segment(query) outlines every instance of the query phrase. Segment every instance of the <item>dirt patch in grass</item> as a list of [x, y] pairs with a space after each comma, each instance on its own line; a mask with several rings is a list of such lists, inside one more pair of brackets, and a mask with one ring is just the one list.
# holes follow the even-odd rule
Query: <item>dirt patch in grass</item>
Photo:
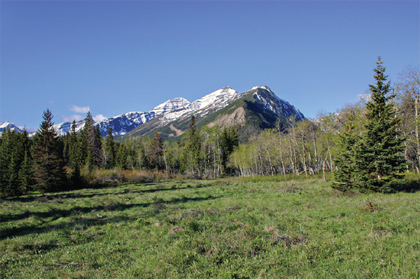
[[366, 200], [365, 203], [365, 208], [363, 210], [366, 212], [371, 212], [378, 211], [380, 210], [379, 205], [377, 205], [373, 204], [370, 200]]
[[228, 211], [230, 211], [242, 209], [241, 208], [240, 206], [232, 206], [234, 207], [229, 207], [225, 209]]
[[174, 234], [179, 232], [185, 230], [185, 227], [180, 226], [178, 227], [177, 227], [168, 231], [168, 234]]

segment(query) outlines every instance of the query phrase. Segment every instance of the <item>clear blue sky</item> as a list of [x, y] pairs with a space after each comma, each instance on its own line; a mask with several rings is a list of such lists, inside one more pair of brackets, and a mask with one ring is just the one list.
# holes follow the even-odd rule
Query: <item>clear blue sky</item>
[[183, 97], [192, 101], [227, 85], [241, 93], [257, 85], [267, 85], [280, 97], [295, 105], [307, 117], [314, 118], [319, 111], [332, 112], [348, 103], [357, 102], [359, 94], [364, 94], [373, 82], [373, 69], [380, 54], [391, 81], [395, 81], [405, 66], [418, 64], [420, 59], [419, 1], [338, 1], [68, 1], [1, 1], [1, 93], [0, 122], [10, 121], [19, 126], [38, 129], [44, 109], [49, 108], [54, 115], [54, 122], [59, 123], [74, 118], [84, 118], [88, 108], [96, 118], [109, 117], [131, 111], [147, 111], [170, 98]]

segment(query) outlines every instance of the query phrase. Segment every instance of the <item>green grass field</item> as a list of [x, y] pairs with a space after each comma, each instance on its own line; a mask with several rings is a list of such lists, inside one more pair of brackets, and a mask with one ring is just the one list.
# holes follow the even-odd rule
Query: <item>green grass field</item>
[[0, 205], [0, 278], [420, 278], [420, 193], [374, 194], [342, 194], [333, 190], [322, 180], [279, 181], [277, 177], [260, 179], [228, 179], [208, 181], [179, 181], [121, 186], [113, 188], [91, 189], [49, 194], [45, 196], [35, 195], [3, 200]]

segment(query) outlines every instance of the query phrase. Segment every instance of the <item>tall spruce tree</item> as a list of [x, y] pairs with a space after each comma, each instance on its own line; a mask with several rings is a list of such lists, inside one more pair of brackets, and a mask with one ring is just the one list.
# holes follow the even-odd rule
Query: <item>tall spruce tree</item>
[[13, 196], [22, 194], [21, 193], [20, 189], [19, 176], [19, 170], [17, 161], [15, 153], [12, 153], [12, 155], [10, 161], [8, 173], [9, 173], [8, 182], [6, 186], [6, 194], [9, 196]]
[[333, 171], [333, 180], [331, 184], [331, 188], [345, 192], [353, 188], [354, 186], [354, 176], [356, 169], [356, 153], [355, 148], [356, 144], [360, 141], [360, 136], [356, 133], [355, 124], [355, 115], [352, 111], [347, 120], [344, 124], [344, 129], [339, 135], [338, 149], [338, 153], [334, 163], [337, 169]]
[[112, 128], [110, 128], [109, 127], [107, 136], [105, 140], [104, 147], [105, 156], [103, 156], [103, 166], [108, 169], [113, 168], [115, 165], [115, 157], [114, 144], [114, 140], [112, 130]]
[[374, 69], [376, 84], [370, 85], [371, 97], [371, 101], [367, 102], [366, 107], [367, 111], [366, 115], [367, 121], [365, 125], [365, 132], [360, 142], [357, 146], [355, 162], [356, 162], [355, 182], [357, 188], [362, 191], [392, 192], [398, 189], [398, 180], [404, 178], [404, 170], [406, 165], [403, 153], [405, 147], [403, 145], [405, 138], [401, 136], [398, 130], [401, 120], [396, 115], [393, 103], [390, 101], [396, 96], [393, 94], [389, 94], [391, 90], [389, 80], [387, 83], [387, 77], [384, 73], [385, 69], [380, 57], [378, 57], [377, 67]]
[[30, 146], [30, 140], [27, 131], [25, 130], [21, 133], [17, 133], [8, 129], [3, 131], [0, 148], [0, 191], [4, 196], [19, 195], [23, 193], [19, 178], [19, 174], [25, 159], [25, 153], [29, 152]]
[[69, 180], [72, 188], [75, 189], [80, 188], [82, 183], [81, 170], [82, 161], [81, 160], [81, 145], [76, 134], [76, 121], [74, 120], [72, 124], [71, 131], [68, 142], [69, 150], [69, 160], [68, 165], [71, 169]]
[[9, 129], [5, 129], [2, 133], [0, 149], [0, 191], [3, 197], [9, 195], [9, 189], [8, 185], [10, 176], [9, 170], [10, 170], [9, 166], [11, 162], [12, 153], [16, 144], [14, 140], [14, 133]]
[[[96, 129], [94, 125], [94, 120], [92, 115], [89, 110], [85, 119], [85, 124], [81, 134], [82, 139], [81, 144], [82, 142], [82, 158], [88, 169], [94, 167], [92, 165], [100, 166], [101, 162], [101, 139], [99, 130]], [[93, 160], [93, 164], [92, 163]]]
[[159, 169], [159, 171], [162, 167], [161, 160], [161, 158], [163, 154], [163, 142], [160, 136], [158, 131], [156, 129], [155, 133], [149, 153], [149, 159], [150, 167], [153, 169]]
[[102, 138], [99, 125], [97, 125], [96, 128], [95, 133], [95, 137], [94, 144], [96, 152], [95, 163], [97, 166], [101, 166], [103, 157], [101, 152], [102, 148]]
[[124, 170], [128, 169], [127, 155], [127, 151], [125, 145], [126, 144], [120, 143], [118, 150], [116, 161], [116, 166], [121, 169]]
[[27, 191], [31, 190], [33, 185], [35, 184], [32, 169], [32, 161], [29, 154], [29, 151], [25, 151], [24, 160], [21, 166], [19, 173], [20, 188], [22, 193], [29, 192]]
[[34, 137], [32, 147], [33, 167], [34, 177], [37, 183], [33, 188], [42, 192], [62, 190], [66, 182], [66, 178], [63, 164], [61, 151], [58, 147], [57, 134], [53, 127], [53, 123], [52, 120], [53, 116], [50, 110], [48, 108], [44, 113], [43, 118], [44, 120], [41, 124], [39, 129]]
[[186, 132], [186, 134], [183, 140], [185, 141], [185, 147], [184, 151], [182, 155], [182, 171], [192, 171], [195, 176], [199, 177], [201, 174], [201, 139], [199, 131], [197, 129], [195, 121], [195, 117], [194, 114], [191, 118], [191, 122], [189, 128]]

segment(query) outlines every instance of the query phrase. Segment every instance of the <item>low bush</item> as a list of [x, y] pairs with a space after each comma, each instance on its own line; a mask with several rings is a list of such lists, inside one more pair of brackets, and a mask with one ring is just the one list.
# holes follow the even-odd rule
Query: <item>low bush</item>
[[156, 181], [162, 181], [167, 176], [161, 172], [146, 170], [123, 170], [116, 168], [110, 170], [96, 169], [84, 175], [84, 179], [89, 186], [115, 186], [124, 183], [131, 183], [135, 184], [142, 183], [148, 183]]

